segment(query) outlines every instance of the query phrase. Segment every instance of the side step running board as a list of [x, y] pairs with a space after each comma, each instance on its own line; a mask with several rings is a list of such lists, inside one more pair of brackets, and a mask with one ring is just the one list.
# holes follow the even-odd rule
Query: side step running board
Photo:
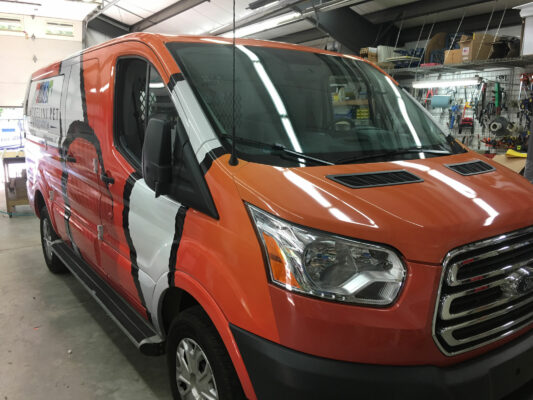
[[58, 240], [53, 243], [53, 251], [58, 257], [104, 309], [142, 353], [148, 355], [160, 355], [164, 353], [165, 349], [165, 342], [155, 331], [142, 316], [139, 315], [123, 298], [118, 295], [110, 285], [106, 282], [83, 260], [78, 256], [63, 242]]

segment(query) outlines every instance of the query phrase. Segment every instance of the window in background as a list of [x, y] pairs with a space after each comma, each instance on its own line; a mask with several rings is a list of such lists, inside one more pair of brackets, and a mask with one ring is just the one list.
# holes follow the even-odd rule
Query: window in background
[[47, 22], [46, 25], [46, 33], [47, 35], [58, 36], [62, 36], [73, 37], [74, 35], [74, 28], [72, 24], [64, 23]]
[[0, 107], [0, 150], [11, 149], [18, 149], [23, 147], [23, 111], [22, 107], [14, 107], [12, 108]]
[[3, 17], [1, 18], [0, 19], [0, 31], [22, 32], [23, 30], [23, 25], [20, 19], [18, 18], [7, 18]]

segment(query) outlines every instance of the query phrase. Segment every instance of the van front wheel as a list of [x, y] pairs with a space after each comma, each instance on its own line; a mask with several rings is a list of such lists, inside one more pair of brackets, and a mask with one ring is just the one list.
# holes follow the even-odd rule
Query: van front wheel
[[171, 325], [167, 341], [167, 360], [172, 393], [174, 399], [181, 400], [236, 400], [245, 398], [231, 360], [216, 330], [206, 314], [198, 305], [182, 311]]
[[46, 206], [44, 206], [40, 211], [40, 228], [42, 249], [47, 267], [53, 274], [61, 274], [68, 273], [69, 271], [62, 262], [52, 250], [52, 243], [59, 238], [53, 228]]

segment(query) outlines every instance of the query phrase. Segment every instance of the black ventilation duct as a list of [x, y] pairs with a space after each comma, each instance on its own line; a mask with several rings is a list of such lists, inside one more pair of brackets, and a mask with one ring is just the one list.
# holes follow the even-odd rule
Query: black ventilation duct
[[365, 188], [396, 185], [412, 183], [423, 182], [423, 179], [405, 170], [394, 170], [390, 171], [386, 171], [366, 173], [345, 174], [337, 175], [329, 175], [326, 177], [345, 186], [356, 189], [361, 188]]
[[495, 171], [495, 168], [489, 164], [479, 160], [471, 161], [460, 163], [454, 164], [450, 164], [444, 165], [453, 171], [462, 175], [467, 176], [486, 173], [490, 172]]

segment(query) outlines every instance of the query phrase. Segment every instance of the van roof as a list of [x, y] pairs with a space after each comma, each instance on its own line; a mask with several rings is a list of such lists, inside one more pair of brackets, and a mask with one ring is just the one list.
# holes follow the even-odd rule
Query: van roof
[[[80, 51], [64, 59], [65, 60], [119, 43], [130, 41], [139, 41], [151, 47], [155, 50], [170, 42], [209, 43], [224, 45], [233, 43], [233, 39], [214, 36], [169, 35], [144, 32], [139, 32], [135, 33], [130, 33]], [[354, 58], [368, 62], [360, 57], [300, 45], [281, 42], [252, 39], [244, 39], [238, 38], [234, 40], [237, 45], [256, 46], [303, 51], [324, 54]], [[39, 79], [59, 74], [60, 61], [40, 69], [32, 74], [32, 80]], [[369, 63], [373, 66], [388, 76], [388, 74], [375, 64]], [[396, 81], [391, 77], [394, 82]]]

